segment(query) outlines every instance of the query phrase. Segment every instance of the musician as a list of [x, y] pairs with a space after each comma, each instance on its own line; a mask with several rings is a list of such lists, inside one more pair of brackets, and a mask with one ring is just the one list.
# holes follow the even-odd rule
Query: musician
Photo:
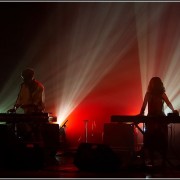
[[[21, 84], [17, 99], [12, 109], [8, 110], [8, 113], [16, 113], [16, 112], [18, 108], [22, 108], [25, 114], [43, 113], [45, 109], [45, 98], [44, 87], [42, 84], [42, 83], [35, 79], [34, 74], [34, 70], [30, 68], [26, 68], [28, 69], [24, 69], [21, 74], [21, 77], [23, 81]], [[32, 140], [34, 137], [35, 135], [35, 138], [39, 137], [39, 128], [38, 124], [29, 122], [27, 123], [25, 123], [21, 122], [16, 125], [18, 137], [23, 139], [26, 140]]]
[[[168, 145], [168, 129], [167, 124], [160, 121], [156, 122], [153, 119], [149, 122], [145, 123], [146, 131], [145, 130], [144, 141], [144, 147], [153, 164], [154, 160], [153, 156], [155, 151], [159, 152], [162, 156], [163, 160], [162, 161], [162, 165], [165, 165], [167, 149]], [[171, 112], [177, 113], [177, 110], [175, 110], [172, 104], [169, 100], [165, 92], [165, 89], [163, 83], [159, 77], [153, 77], [150, 81], [143, 102], [140, 113], [140, 115], [144, 115], [144, 112], [147, 105], [148, 105], [148, 112], [147, 116], [154, 117], [154, 116], [158, 117], [165, 116], [164, 109], [164, 102], [166, 103], [168, 107], [173, 111]]]
[[11, 109], [7, 112], [17, 112], [15, 111], [19, 108], [22, 108], [25, 114], [29, 113], [44, 112], [45, 108], [45, 98], [44, 87], [41, 82], [40, 82], [34, 78], [34, 70], [30, 68], [26, 68], [28, 69], [23, 70], [21, 74], [22, 80], [23, 78], [23, 84], [22, 82], [21, 87], [13, 109]]

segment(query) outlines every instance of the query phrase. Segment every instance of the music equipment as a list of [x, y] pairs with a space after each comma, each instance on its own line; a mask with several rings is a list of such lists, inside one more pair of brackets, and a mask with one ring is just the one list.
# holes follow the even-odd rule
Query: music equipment
[[55, 122], [57, 121], [57, 117], [55, 116], [53, 116], [48, 113], [36, 113], [28, 114], [12, 113], [0, 113], [0, 121], [1, 125], [3, 123], [14, 123], [25, 122], [29, 122], [42, 123]]
[[110, 147], [115, 148], [120, 148], [125, 150], [129, 149], [133, 149], [134, 147], [134, 128], [131, 124], [117, 123], [105, 123], [104, 126], [104, 132], [103, 139], [103, 143], [108, 144]]
[[171, 123], [180, 123], [180, 116], [139, 116], [123, 115], [112, 115], [111, 118], [111, 122], [117, 122], [132, 123], [138, 124], [141, 123], [145, 123], [151, 120], [159, 122], [157, 121], [160, 121], [168, 124]]
[[[57, 120], [57, 118], [48, 113], [37, 113], [29, 114], [7, 113], [0, 113], [0, 141], [1, 147], [0, 152], [1, 156], [0, 157], [1, 161], [0, 163], [0, 167], [8, 167], [12, 165], [13, 168], [20, 164], [19, 168], [37, 168], [42, 167], [46, 159], [55, 158], [55, 154], [59, 146], [59, 124], [55, 123]], [[13, 161], [10, 163], [8, 162]]]
[[85, 143], [81, 143], [78, 148], [74, 158], [74, 163], [80, 170], [91, 171], [111, 171], [118, 170], [120, 163], [121, 165], [121, 160], [117, 158], [117, 156], [108, 145], [102, 144]]
[[112, 115], [111, 118], [111, 122], [128, 123], [133, 125], [143, 134], [144, 134], [144, 130], [139, 127], [139, 123], [156, 122], [169, 124], [172, 123], [180, 123], [180, 116], [176, 115], [160, 116], [144, 116], [136, 115], [138, 116], [126, 115]]
[[[168, 135], [161, 133], [156, 133], [159, 132], [160, 131], [154, 131], [155, 135], [154, 138], [152, 135], [152, 139], [147, 139], [148, 136], [145, 136], [146, 132], [146, 125], [150, 124], [153, 125], [162, 125], [162, 127], [166, 127], [166, 125], [171, 124], [176, 124], [180, 123], [180, 116], [176, 113], [171, 114], [168, 114], [168, 116], [144, 116], [136, 115], [138, 116], [120, 115], [112, 115], [111, 118], [111, 122], [116, 125], [119, 124], [128, 124], [134, 126], [142, 133], [143, 137], [143, 142], [153, 143], [152, 147], [156, 150], [161, 153], [162, 151], [163, 153], [166, 152], [162, 150], [166, 149], [167, 145], [166, 143], [169, 143], [167, 137], [168, 139]], [[133, 163], [134, 159], [136, 159], [139, 155], [139, 157], [143, 157], [144, 151], [143, 145], [142, 148], [136, 153], [134, 153], [135, 155], [130, 162], [130, 164]], [[144, 124], [142, 128], [141, 129], [140, 123], [145, 123], [145, 127]], [[159, 143], [153, 140], [160, 138], [158, 139]], [[168, 157], [166, 160], [166, 161], [171, 164], [169, 161]], [[170, 150], [171, 149], [167, 150], [170, 151]]]

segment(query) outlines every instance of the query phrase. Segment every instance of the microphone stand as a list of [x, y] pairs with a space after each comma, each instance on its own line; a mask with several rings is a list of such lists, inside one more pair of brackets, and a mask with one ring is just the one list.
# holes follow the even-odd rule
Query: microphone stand
[[88, 130], [87, 126], [88, 120], [84, 120], [85, 124], [85, 141], [87, 144], [88, 140], [87, 142], [88, 136]]

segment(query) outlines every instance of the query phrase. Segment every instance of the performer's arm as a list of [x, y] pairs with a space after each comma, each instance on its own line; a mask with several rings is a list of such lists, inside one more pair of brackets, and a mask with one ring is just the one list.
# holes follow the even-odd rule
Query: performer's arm
[[165, 102], [170, 109], [174, 112], [176, 112], [176, 111], [173, 106], [171, 102], [169, 100], [166, 94], [164, 92], [162, 96], [162, 97]]
[[145, 96], [144, 97], [143, 103], [141, 108], [140, 115], [144, 115], [144, 111], [145, 111], [148, 100], [149, 96], [150, 95], [146, 92]]
[[146, 93], [144, 98], [143, 103], [141, 108], [140, 115], [144, 115], [144, 113], [148, 100], [148, 93]]
[[10, 113], [15, 113], [17, 109], [21, 106], [20, 101], [20, 95], [21, 97], [20, 93], [21, 95], [22, 83], [19, 91], [18, 96], [14, 105], [13, 108], [8, 110], [7, 112]]

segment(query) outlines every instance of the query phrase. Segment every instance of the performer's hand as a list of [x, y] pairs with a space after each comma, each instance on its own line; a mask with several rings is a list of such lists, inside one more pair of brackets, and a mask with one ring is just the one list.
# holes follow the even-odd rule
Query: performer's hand
[[173, 112], [174, 114], [178, 114], [179, 116], [179, 114], [178, 110], [174, 110]]
[[9, 113], [16, 113], [16, 109], [14, 108], [10, 109], [6, 112]]
[[143, 116], [145, 115], [141, 113], [136, 116]]

